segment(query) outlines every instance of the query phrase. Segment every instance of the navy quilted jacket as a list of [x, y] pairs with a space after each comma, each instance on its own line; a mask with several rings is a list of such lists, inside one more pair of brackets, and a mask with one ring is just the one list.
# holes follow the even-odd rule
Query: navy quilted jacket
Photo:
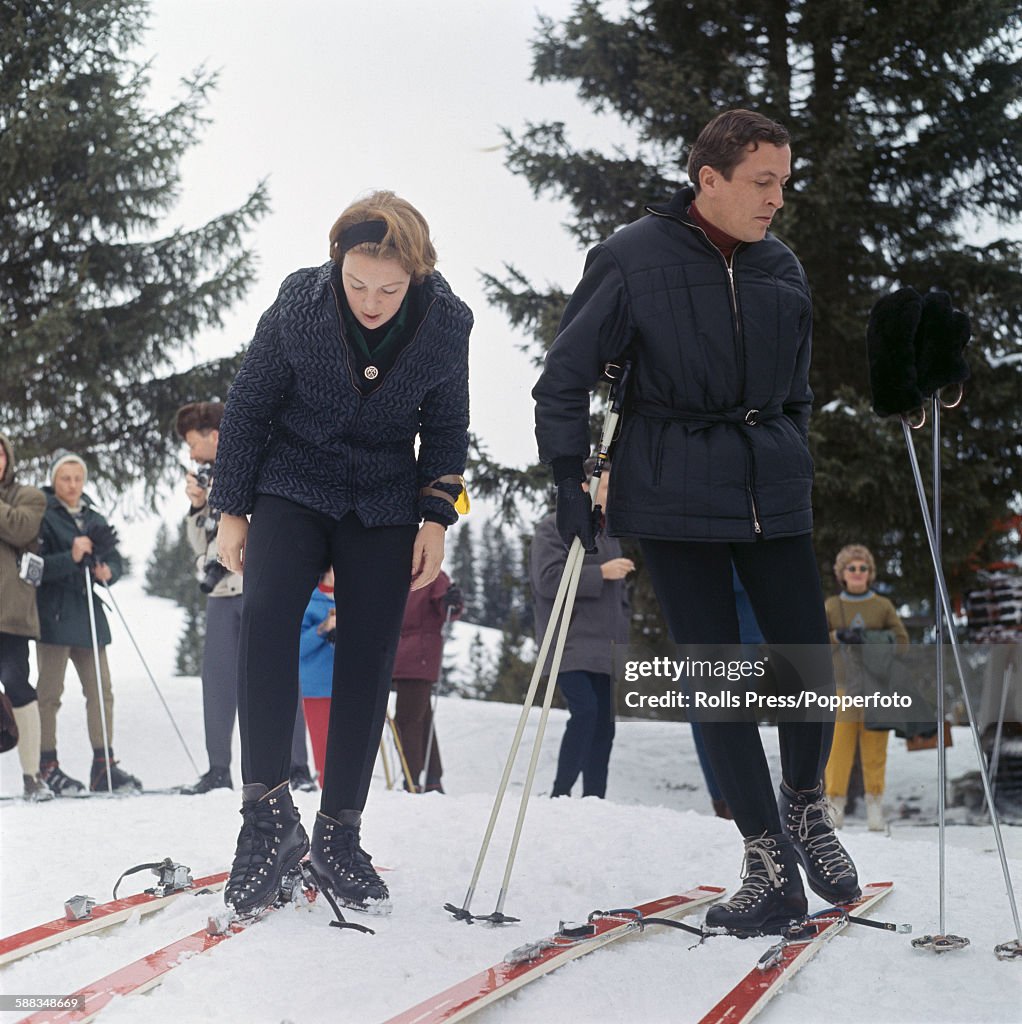
[[812, 394], [808, 383], [811, 343], [811, 297], [803, 268], [790, 250], [774, 236], [736, 248], [730, 269], [721, 253], [686, 215], [695, 193], [688, 188], [591, 251], [582, 280], [571, 299], [534, 392], [540, 457], [547, 462], [589, 453], [589, 395], [605, 364], [632, 352], [633, 372], [620, 438], [616, 441], [608, 502], [608, 530], [615, 535], [698, 541], [740, 541], [797, 535], [811, 531], [812, 461], [806, 441]]
[[[453, 506], [442, 498], [420, 495], [419, 491], [443, 475], [463, 474], [467, 452], [468, 408], [468, 341], [473, 321], [471, 310], [455, 296], [441, 275], [434, 273], [424, 281], [426, 311], [417, 332], [375, 390], [363, 396], [358, 390], [344, 334], [337, 287], [332, 280], [332, 262], [319, 267], [300, 270], [286, 278], [273, 305], [263, 314], [241, 368], [229, 392], [220, 431], [210, 506], [234, 515], [250, 514], [257, 493], [281, 497], [338, 519], [353, 510], [365, 526], [417, 524], [427, 513], [449, 523], [458, 519]], [[413, 446], [419, 435], [418, 458]]]

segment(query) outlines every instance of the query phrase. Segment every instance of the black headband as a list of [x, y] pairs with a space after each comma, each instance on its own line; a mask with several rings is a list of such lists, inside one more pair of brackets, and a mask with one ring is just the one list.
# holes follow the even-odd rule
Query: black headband
[[342, 254], [363, 243], [381, 243], [388, 232], [388, 224], [382, 220], [367, 220], [353, 225], [343, 230], [339, 235], [337, 244]]

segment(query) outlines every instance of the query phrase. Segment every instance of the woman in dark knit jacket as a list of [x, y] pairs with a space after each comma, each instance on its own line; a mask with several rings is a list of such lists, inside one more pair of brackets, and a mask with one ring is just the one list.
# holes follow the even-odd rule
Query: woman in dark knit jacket
[[310, 845], [288, 791], [290, 735], [298, 694], [299, 627], [311, 591], [325, 568], [334, 565], [337, 632], [332, 701], [321, 807], [312, 832], [311, 862], [322, 883], [346, 906], [379, 912], [389, 910], [389, 894], [360, 844], [360, 823], [385, 716], [394, 657], [408, 592], [429, 585], [441, 568], [445, 528], [455, 521], [467, 450], [468, 406], [467, 356], [472, 313], [434, 269], [436, 258], [425, 219], [413, 206], [389, 192], [376, 192], [350, 205], [330, 230], [330, 262], [320, 267], [300, 270], [285, 280], [273, 305], [264, 314], [225, 405], [210, 503], [221, 512], [218, 552], [227, 569], [246, 574], [239, 670], [244, 822], [224, 899], [240, 913], [256, 913], [274, 901], [284, 875], [301, 861]]

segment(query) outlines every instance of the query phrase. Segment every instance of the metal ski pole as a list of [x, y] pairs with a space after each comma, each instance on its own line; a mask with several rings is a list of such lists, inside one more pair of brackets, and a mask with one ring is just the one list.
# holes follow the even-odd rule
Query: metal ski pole
[[471, 922], [473, 918], [470, 907], [507, 787], [514, 762], [517, 756], [528, 715], [532, 709], [543, 666], [547, 659], [554, 633], [554, 628], [562, 611], [571, 575], [577, 562], [581, 562], [581, 542], [576, 538], [571, 547], [552, 607], [550, 621], [542, 639], [538, 656], [507, 757], [464, 902], [459, 909], [449, 902], [444, 907], [458, 919]]
[[113, 596], [112, 590], [107, 583], [103, 582], [102, 585], [138, 656], [149, 679], [152, 684], [196, 775], [201, 774], [171, 711], [153, 675], [117, 602]]
[[1004, 722], [1006, 711], [1007, 697], [1013, 680], [1014, 666], [1009, 663], [1005, 668], [1002, 674], [1001, 687], [1001, 697], [989, 771], [992, 797], [996, 798], [996, 778], [999, 765]]
[[[577, 535], [570, 546], [537, 659], [499, 785], [473, 873], [463, 905], [459, 908], [448, 902], [444, 907], [457, 919], [471, 923], [475, 918], [470, 912], [470, 907], [525, 727], [548, 655], [555, 629], [559, 636], [549, 677], [536, 738], [499, 896], [494, 912], [481, 918], [495, 923], [505, 923], [517, 920], [502, 914], [550, 706], [585, 553]], [[596, 466], [590, 482], [590, 499], [595, 509], [597, 489], [622, 410], [631, 364], [627, 361], [620, 365], [608, 363], [603, 372], [612, 383], [609, 406], [597, 452]]]
[[[109, 793], [113, 794], [109, 733], [105, 705], [105, 697], [101, 669], [95, 608], [93, 603], [94, 599], [90, 575], [92, 558], [85, 558], [83, 566], [86, 596], [86, 601], [88, 608], [96, 684], [104, 748], [104, 758]], [[90, 787], [94, 780], [90, 779]]]
[[[941, 563], [937, 554], [938, 548], [909, 423], [902, 416], [902, 426], [907, 448], [935, 575], [939, 604], [938, 613], [942, 611], [945, 620], [973, 740], [980, 768], [980, 775], [986, 801], [990, 809], [991, 820], [1016, 932], [1016, 940], [998, 946], [995, 950], [999, 958], [1013, 958], [1022, 956], [1022, 928], [1004, 846], [998, 814], [992, 798], [981, 742], [966, 683], [948, 590]], [[968, 939], [952, 944], [946, 941], [956, 937], [942, 936], [924, 936], [913, 941], [913, 945], [942, 951], [967, 945]], [[939, 736], [943, 731], [943, 722], [938, 722]]]
[[401, 768], [411, 793], [416, 793], [418, 790], [414, 780], [412, 779], [408, 763], [404, 753], [403, 747], [397, 727], [393, 718], [388, 711], [387, 719], [392, 735], [393, 740], [398, 756]]
[[438, 676], [431, 689], [430, 702], [430, 725], [423, 766], [419, 781], [419, 791], [424, 792], [429, 776], [429, 764], [435, 739], [435, 719], [438, 702], [438, 689], [443, 673], [442, 657], [444, 648], [450, 637], [453, 607], [448, 606], [441, 634], [442, 639], [441, 650], [441, 664]]
[[[934, 597], [936, 659], [935, 668], [937, 742], [938, 799], [938, 846], [939, 924], [940, 935], [946, 936], [946, 836], [947, 760], [945, 726], [944, 653], [943, 622], [939, 585], [935, 580]], [[935, 564], [942, 566], [941, 473], [940, 401], [935, 394], [931, 403], [932, 445], [933, 527]]]
[[385, 737], [381, 731], [379, 750], [384, 772], [386, 789], [389, 791], [393, 789], [394, 782], [393, 778], [388, 754], [386, 748]]

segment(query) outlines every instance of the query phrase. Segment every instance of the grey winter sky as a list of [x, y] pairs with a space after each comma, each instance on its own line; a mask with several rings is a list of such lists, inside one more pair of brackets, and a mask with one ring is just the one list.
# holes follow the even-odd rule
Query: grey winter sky
[[517, 346], [523, 341], [483, 299], [479, 271], [501, 274], [504, 262], [514, 263], [535, 281], [573, 288], [585, 257], [561, 226], [568, 214], [567, 205], [534, 198], [524, 183], [503, 168], [501, 125], [520, 130], [527, 120], [563, 119], [574, 141], [602, 146], [622, 133], [615, 119], [598, 119], [584, 109], [567, 86], [530, 83], [530, 46], [541, 12], [560, 20], [572, 10], [570, 0], [544, 0], [539, 7], [516, 0], [436, 0], [294, 0], [287, 4], [261, 0], [153, 0], [151, 25], [140, 54], [153, 59], [151, 102], [162, 110], [181, 94], [179, 78], [201, 64], [221, 72], [207, 112], [213, 123], [183, 162], [181, 200], [168, 225], [192, 227], [240, 203], [261, 178], [268, 177], [272, 211], [250, 236], [259, 260], [259, 281], [230, 315], [226, 330], [203, 335], [193, 358], [203, 360], [238, 350], [250, 337], [261, 311], [272, 302], [282, 278], [295, 269], [327, 259], [327, 230], [352, 198], [370, 188], [391, 188], [417, 205], [428, 218], [440, 256], [439, 269], [477, 314], [471, 355], [472, 425], [496, 457], [512, 464], [525, 465], [535, 456], [529, 393], [536, 373]]

